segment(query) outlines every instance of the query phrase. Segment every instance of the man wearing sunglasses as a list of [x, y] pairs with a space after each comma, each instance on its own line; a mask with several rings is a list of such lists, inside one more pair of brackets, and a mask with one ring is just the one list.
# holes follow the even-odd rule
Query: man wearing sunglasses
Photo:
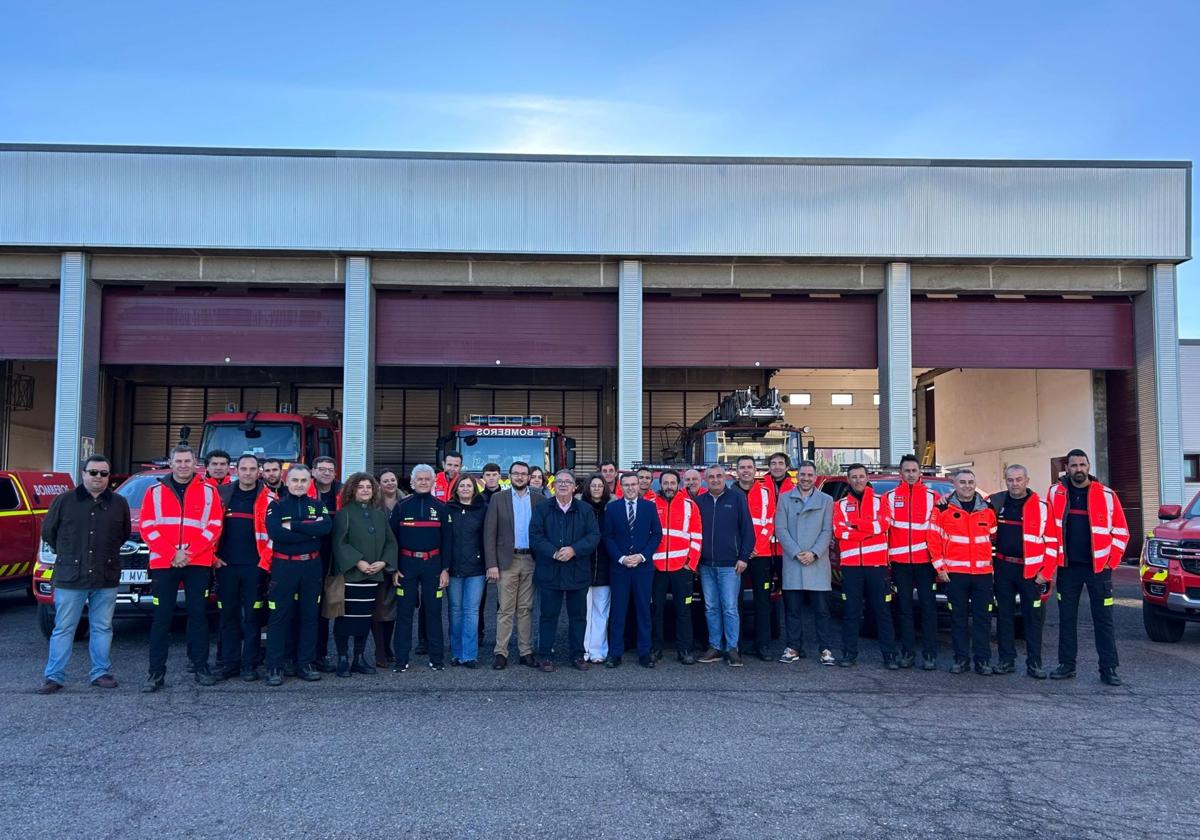
[[100, 688], [116, 688], [117, 682], [110, 672], [110, 652], [112, 637], [112, 621], [121, 572], [120, 547], [131, 535], [131, 514], [125, 498], [109, 490], [110, 462], [103, 455], [93, 455], [85, 462], [79, 486], [74, 490], [60, 495], [52, 503], [42, 524], [42, 539], [57, 553], [54, 576], [55, 627], [49, 642], [49, 654], [39, 695], [54, 694], [63, 688], [78, 623], [86, 605], [89, 619], [90, 683]]

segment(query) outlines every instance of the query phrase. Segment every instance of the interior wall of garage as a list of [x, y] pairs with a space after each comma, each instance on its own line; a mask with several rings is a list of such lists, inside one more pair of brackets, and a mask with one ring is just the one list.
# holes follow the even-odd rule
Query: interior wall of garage
[[24, 469], [47, 470], [52, 462], [52, 451], [56, 381], [56, 364], [52, 361], [14, 361], [9, 368], [10, 374], [32, 377], [33, 399], [30, 409], [15, 409], [12, 405], [12, 396], [6, 392], [5, 396], [10, 404], [5, 412], [6, 429], [0, 430], [6, 434], [4, 467], [8, 469]]
[[1043, 493], [1055, 478], [1051, 471], [1051, 460], [1076, 447], [1096, 453], [1096, 434], [1091, 371], [1066, 370], [967, 370], [952, 370], [935, 377], [936, 459], [940, 465], [971, 465], [976, 473], [978, 486], [986, 493], [1004, 488], [1003, 471], [1009, 464], [1020, 463], [1029, 469], [1032, 489]]

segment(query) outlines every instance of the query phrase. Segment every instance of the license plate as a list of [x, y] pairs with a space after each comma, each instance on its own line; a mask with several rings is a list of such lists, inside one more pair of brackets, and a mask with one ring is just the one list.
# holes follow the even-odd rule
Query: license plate
[[145, 570], [123, 569], [121, 575], [120, 582], [123, 584], [144, 584], [150, 582], [149, 572]]

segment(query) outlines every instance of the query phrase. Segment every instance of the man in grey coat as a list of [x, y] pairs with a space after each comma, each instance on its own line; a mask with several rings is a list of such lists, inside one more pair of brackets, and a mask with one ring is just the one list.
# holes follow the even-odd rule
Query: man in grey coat
[[799, 465], [796, 479], [797, 487], [779, 498], [776, 510], [775, 533], [782, 550], [782, 578], [787, 646], [779, 661], [792, 664], [805, 656], [802, 639], [803, 625], [803, 604], [807, 595], [814, 618], [821, 665], [833, 666], [836, 662], [831, 650], [832, 631], [830, 625], [829, 596], [831, 589], [831, 570], [829, 552], [832, 535], [833, 498], [815, 488], [816, 472], [814, 462], [805, 460]]

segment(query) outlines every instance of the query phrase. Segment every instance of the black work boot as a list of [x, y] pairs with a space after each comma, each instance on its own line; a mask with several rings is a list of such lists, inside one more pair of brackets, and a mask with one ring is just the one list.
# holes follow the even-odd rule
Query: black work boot
[[345, 655], [339, 655], [337, 659], [336, 672], [336, 677], [347, 678], [351, 675], [350, 659]]
[[1118, 675], [1115, 667], [1106, 667], [1100, 669], [1100, 679], [1103, 684], [1110, 686], [1121, 686], [1123, 683]]
[[1074, 666], [1063, 664], [1059, 664], [1049, 675], [1050, 680], [1062, 680], [1075, 678], [1076, 672]]
[[377, 669], [368, 662], [363, 654], [359, 654], [352, 659], [351, 672], [361, 674], [372, 675], [377, 673]]
[[153, 693], [164, 687], [165, 683], [165, 673], [150, 673], [146, 681], [143, 685], [141, 691], [143, 693]]

